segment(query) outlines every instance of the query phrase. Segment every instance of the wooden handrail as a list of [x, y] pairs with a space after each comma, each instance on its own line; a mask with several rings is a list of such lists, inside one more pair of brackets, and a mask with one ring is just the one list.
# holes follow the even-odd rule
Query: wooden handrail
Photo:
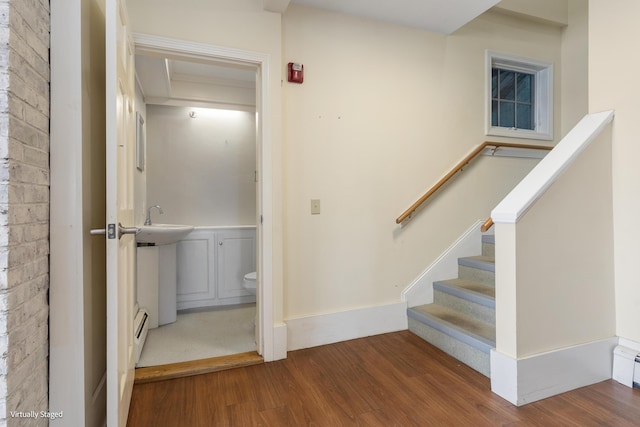
[[396, 223], [399, 224], [405, 220], [432, 195], [438, 190], [450, 179], [487, 147], [497, 147], [532, 149], [550, 150], [554, 147], [528, 144], [522, 144], [502, 142], [496, 142], [486, 141], [478, 146], [433, 186], [401, 215], [396, 219]]
[[490, 217], [485, 220], [481, 227], [481, 232], [485, 232], [489, 230], [494, 224], [494, 223], [491, 217]]

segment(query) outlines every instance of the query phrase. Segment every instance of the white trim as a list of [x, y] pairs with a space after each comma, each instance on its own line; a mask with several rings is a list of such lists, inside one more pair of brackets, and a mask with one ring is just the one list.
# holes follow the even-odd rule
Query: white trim
[[480, 154], [484, 156], [499, 157], [522, 158], [527, 158], [542, 159], [548, 154], [548, 150], [538, 149], [519, 148], [503, 147], [486, 147]]
[[402, 302], [385, 305], [354, 309], [347, 311], [296, 318], [286, 320], [288, 335], [288, 350], [294, 350], [312, 347], [396, 331], [406, 330], [408, 326], [406, 308], [406, 303]]
[[535, 355], [520, 359], [514, 359], [493, 349], [490, 354], [491, 372], [491, 387], [492, 391], [515, 405], [519, 406], [602, 381], [610, 379], [612, 374], [613, 350], [618, 342], [618, 337], [613, 337]]
[[285, 359], [287, 355], [286, 353], [287, 347], [287, 327], [286, 323], [282, 323], [274, 325], [273, 353], [273, 360], [278, 360]]
[[[553, 140], [553, 79], [554, 69], [552, 63], [505, 53], [488, 50], [485, 53], [485, 66], [486, 70], [485, 81], [485, 131], [486, 135], [519, 138], [543, 140]], [[530, 73], [535, 75], [535, 93], [534, 108], [536, 125], [534, 130], [504, 128], [492, 126], [492, 69], [496, 66], [512, 70]]]
[[[49, 408], [53, 411], [63, 411], [66, 417], [49, 421], [51, 426], [72, 425], [84, 425], [88, 417], [93, 418], [95, 414], [87, 413], [87, 400], [91, 391], [85, 392], [86, 372], [85, 360], [86, 356], [85, 326], [80, 323], [84, 318], [85, 302], [83, 247], [85, 240], [83, 225], [83, 207], [82, 198], [84, 185], [82, 169], [83, 152], [82, 141], [82, 112], [83, 97], [81, 85], [82, 77], [82, 49], [80, 37], [82, 30], [82, 8], [79, 0], [51, 3], [51, 80], [50, 91], [51, 105], [50, 128], [50, 236], [49, 343]], [[106, 397], [101, 409], [105, 409]]]
[[478, 220], [468, 229], [411, 283], [401, 292], [401, 299], [406, 302], [408, 307], [414, 307], [419, 305], [428, 304], [433, 302], [433, 282], [457, 277], [458, 271], [458, 258], [462, 257], [478, 255], [481, 251], [482, 247], [480, 227], [484, 221]]
[[639, 353], [640, 353], [640, 342], [638, 342], [621, 337], [619, 338], [619, 342], [618, 344], [625, 347], [630, 348]]
[[491, 214], [493, 221], [497, 224], [501, 223], [510, 224], [516, 223], [519, 219], [529, 208], [573, 162], [579, 155], [600, 133], [612, 120], [614, 116], [614, 110], [586, 115], [536, 166], [493, 210]]
[[275, 354], [281, 359], [286, 353], [286, 348], [275, 348], [275, 344], [286, 345], [286, 340], [275, 341], [276, 330], [281, 327], [274, 324], [273, 301], [273, 226], [274, 222], [273, 215], [272, 184], [272, 130], [270, 80], [271, 57], [269, 54], [168, 38], [146, 34], [134, 33], [133, 37], [136, 48], [136, 53], [161, 54], [171, 58], [249, 65], [257, 70], [256, 86], [258, 91], [257, 106], [259, 120], [258, 131], [258, 159], [260, 179], [258, 188], [259, 212], [263, 224], [258, 223], [258, 269], [260, 288], [257, 298], [258, 320], [258, 351], [266, 361], [276, 360]]

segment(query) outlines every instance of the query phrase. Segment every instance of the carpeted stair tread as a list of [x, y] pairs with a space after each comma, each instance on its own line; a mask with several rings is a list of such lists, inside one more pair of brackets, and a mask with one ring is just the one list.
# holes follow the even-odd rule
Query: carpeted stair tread
[[458, 279], [453, 279], [434, 282], [434, 290], [438, 290], [467, 300], [481, 304], [486, 306], [495, 308], [495, 287], [471, 280]]
[[464, 342], [488, 354], [490, 349], [495, 347], [495, 327], [472, 318], [454, 310], [435, 304], [427, 304], [408, 309], [408, 315], [413, 318], [459, 340]]

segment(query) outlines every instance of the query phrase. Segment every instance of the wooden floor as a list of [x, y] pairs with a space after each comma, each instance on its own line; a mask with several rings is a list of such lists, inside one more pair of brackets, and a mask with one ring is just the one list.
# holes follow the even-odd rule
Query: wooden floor
[[403, 331], [288, 353], [286, 360], [166, 381], [134, 385], [128, 427], [219, 426], [461, 426], [640, 426], [640, 390], [629, 388], [610, 380], [518, 408], [491, 392], [489, 380], [407, 331]]

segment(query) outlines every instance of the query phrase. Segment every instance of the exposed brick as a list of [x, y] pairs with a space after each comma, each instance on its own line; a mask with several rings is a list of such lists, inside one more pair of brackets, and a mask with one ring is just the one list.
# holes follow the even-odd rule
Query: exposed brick
[[49, 170], [41, 167], [34, 166], [16, 161], [9, 161], [9, 172], [12, 182], [14, 181], [20, 183], [29, 183], [35, 185], [48, 185], [49, 181]]
[[47, 419], [23, 419], [6, 417], [10, 411], [40, 411], [48, 409], [48, 367], [49, 207], [49, 53], [50, 9], [49, 0], [0, 0], [0, 426], [47, 426]]

